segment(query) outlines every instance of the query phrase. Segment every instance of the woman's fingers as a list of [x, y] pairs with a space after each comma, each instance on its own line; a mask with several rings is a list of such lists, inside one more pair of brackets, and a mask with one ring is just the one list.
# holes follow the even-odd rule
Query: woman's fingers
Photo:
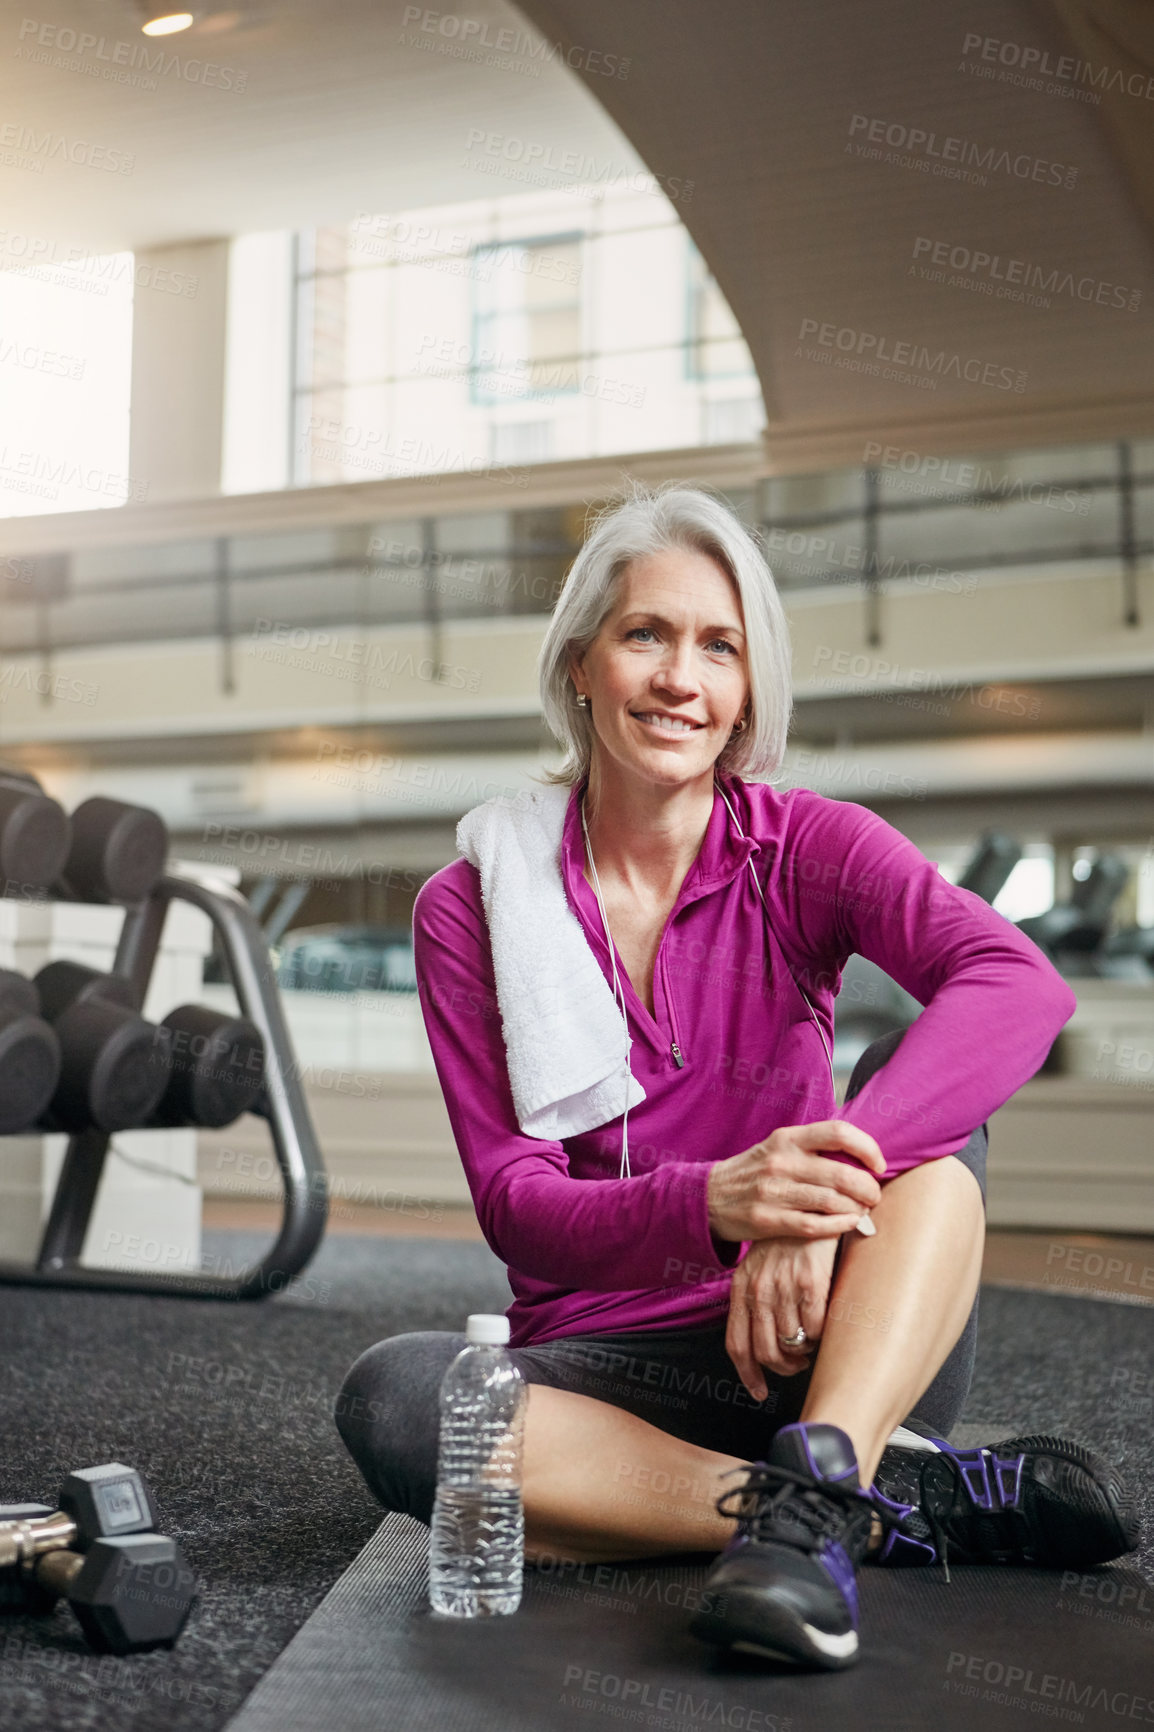
[[874, 1207], [881, 1197], [881, 1188], [873, 1174], [857, 1166], [800, 1150], [779, 1153], [771, 1167], [775, 1175], [798, 1183], [835, 1191], [867, 1207]]
[[791, 1209], [804, 1213], [845, 1214], [852, 1209], [858, 1214], [873, 1207], [879, 1199], [875, 1197], [859, 1196], [848, 1189], [842, 1190], [792, 1179], [777, 1181], [775, 1188], [777, 1193], [774, 1200], [778, 1207]]
[[813, 1348], [819, 1343], [823, 1333], [828, 1302], [828, 1289], [824, 1292], [805, 1290], [799, 1296], [799, 1313], [801, 1326], [806, 1330], [808, 1344]]
[[753, 1333], [753, 1351], [759, 1363], [784, 1376], [791, 1376], [808, 1368], [810, 1348], [804, 1343], [794, 1349], [784, 1346], [783, 1341], [796, 1336], [803, 1326], [796, 1301], [781, 1294], [756, 1306]]
[[840, 1236], [856, 1228], [863, 1212], [856, 1209], [851, 1213], [834, 1214], [805, 1212], [800, 1210], [777, 1207], [755, 1207], [751, 1212], [751, 1223], [755, 1230], [751, 1236], [755, 1238], [799, 1238], [808, 1240]]
[[761, 1369], [754, 1358], [751, 1336], [751, 1321], [744, 1284], [739, 1288], [736, 1279], [731, 1288], [730, 1309], [726, 1334], [726, 1350], [744, 1386], [754, 1400], [764, 1400], [768, 1391]]
[[839, 1120], [827, 1120], [804, 1126], [791, 1127], [788, 1134], [800, 1148], [817, 1152], [832, 1149], [851, 1154], [877, 1175], [886, 1171], [885, 1159], [876, 1140], [858, 1127]]

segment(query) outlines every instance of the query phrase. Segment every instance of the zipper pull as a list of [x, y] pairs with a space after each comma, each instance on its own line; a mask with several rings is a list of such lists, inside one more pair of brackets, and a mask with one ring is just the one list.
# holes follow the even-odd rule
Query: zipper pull
[[684, 1059], [676, 1041], [673, 1041], [670, 1048], [671, 1054], [678, 1068], [684, 1068]]

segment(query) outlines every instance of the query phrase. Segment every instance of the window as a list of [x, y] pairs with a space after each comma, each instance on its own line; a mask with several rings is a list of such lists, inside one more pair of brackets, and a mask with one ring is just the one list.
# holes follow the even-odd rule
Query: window
[[475, 249], [475, 302], [471, 400], [478, 405], [574, 393], [579, 389], [581, 366], [580, 238], [574, 234], [534, 240], [481, 246]]
[[700, 379], [728, 378], [753, 375], [752, 361], [738, 323], [700, 253], [690, 240], [688, 244], [689, 270], [688, 339], [686, 351], [688, 377]]

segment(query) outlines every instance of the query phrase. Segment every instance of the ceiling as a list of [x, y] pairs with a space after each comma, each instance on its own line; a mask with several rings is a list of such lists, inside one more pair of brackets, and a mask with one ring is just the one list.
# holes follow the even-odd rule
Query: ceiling
[[[0, 266], [21, 234], [54, 249], [115, 250], [319, 223], [524, 190], [525, 182], [481, 171], [477, 139], [498, 134], [520, 158], [585, 160], [623, 176], [649, 165], [710, 262], [742, 325], [763, 382], [770, 468], [803, 471], [862, 461], [868, 440], [920, 451], [978, 450], [1154, 432], [1154, 99], [1154, 7], [1149, 0], [968, 0], [965, 9], [904, 0], [540, 0], [473, 0], [458, 14], [384, 0], [239, 0], [178, 37], [144, 39], [134, 0], [59, 0], [46, 22], [10, 8], [0, 72], [6, 150], [0, 153]], [[167, 58], [149, 71], [140, 53]]]
[[629, 78], [608, 80], [578, 71], [658, 176], [694, 186], [678, 207], [738, 316], [760, 374], [768, 415], [767, 446], [774, 468], [811, 469], [861, 461], [869, 439], [930, 452], [1069, 442], [1149, 430], [1154, 421], [1154, 6], [1147, 0], [971, 0], [964, 7], [900, 0], [628, 0], [521, 0], [523, 8], [550, 36], [630, 57]]
[[[443, 15], [422, 7], [415, 25], [405, 20], [417, 8], [389, 0], [237, 0], [177, 36], [146, 39], [133, 0], [53, 0], [52, 8], [6, 7], [0, 81], [4, 150], [0, 152], [0, 195], [7, 234], [0, 236], [0, 264], [11, 232], [95, 251], [138, 250], [165, 243], [339, 222], [366, 210], [380, 214], [524, 189], [478, 170], [469, 133], [480, 131], [548, 142], [636, 173], [643, 166], [610, 118], [557, 56], [540, 55], [545, 39], [505, 0], [469, 0], [455, 27], [468, 23], [470, 59], [459, 58], [460, 41], [421, 24]], [[512, 56], [474, 45], [505, 42], [515, 50]]]

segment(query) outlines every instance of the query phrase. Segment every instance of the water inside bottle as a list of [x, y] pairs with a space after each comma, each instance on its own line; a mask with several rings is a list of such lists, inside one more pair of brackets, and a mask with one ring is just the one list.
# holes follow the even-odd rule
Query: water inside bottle
[[432, 1524], [430, 1560], [430, 1601], [433, 1611], [451, 1616], [468, 1617], [509, 1614], [516, 1611], [521, 1601], [524, 1524], [520, 1490], [474, 1484], [466, 1487], [443, 1486], [438, 1489]]

